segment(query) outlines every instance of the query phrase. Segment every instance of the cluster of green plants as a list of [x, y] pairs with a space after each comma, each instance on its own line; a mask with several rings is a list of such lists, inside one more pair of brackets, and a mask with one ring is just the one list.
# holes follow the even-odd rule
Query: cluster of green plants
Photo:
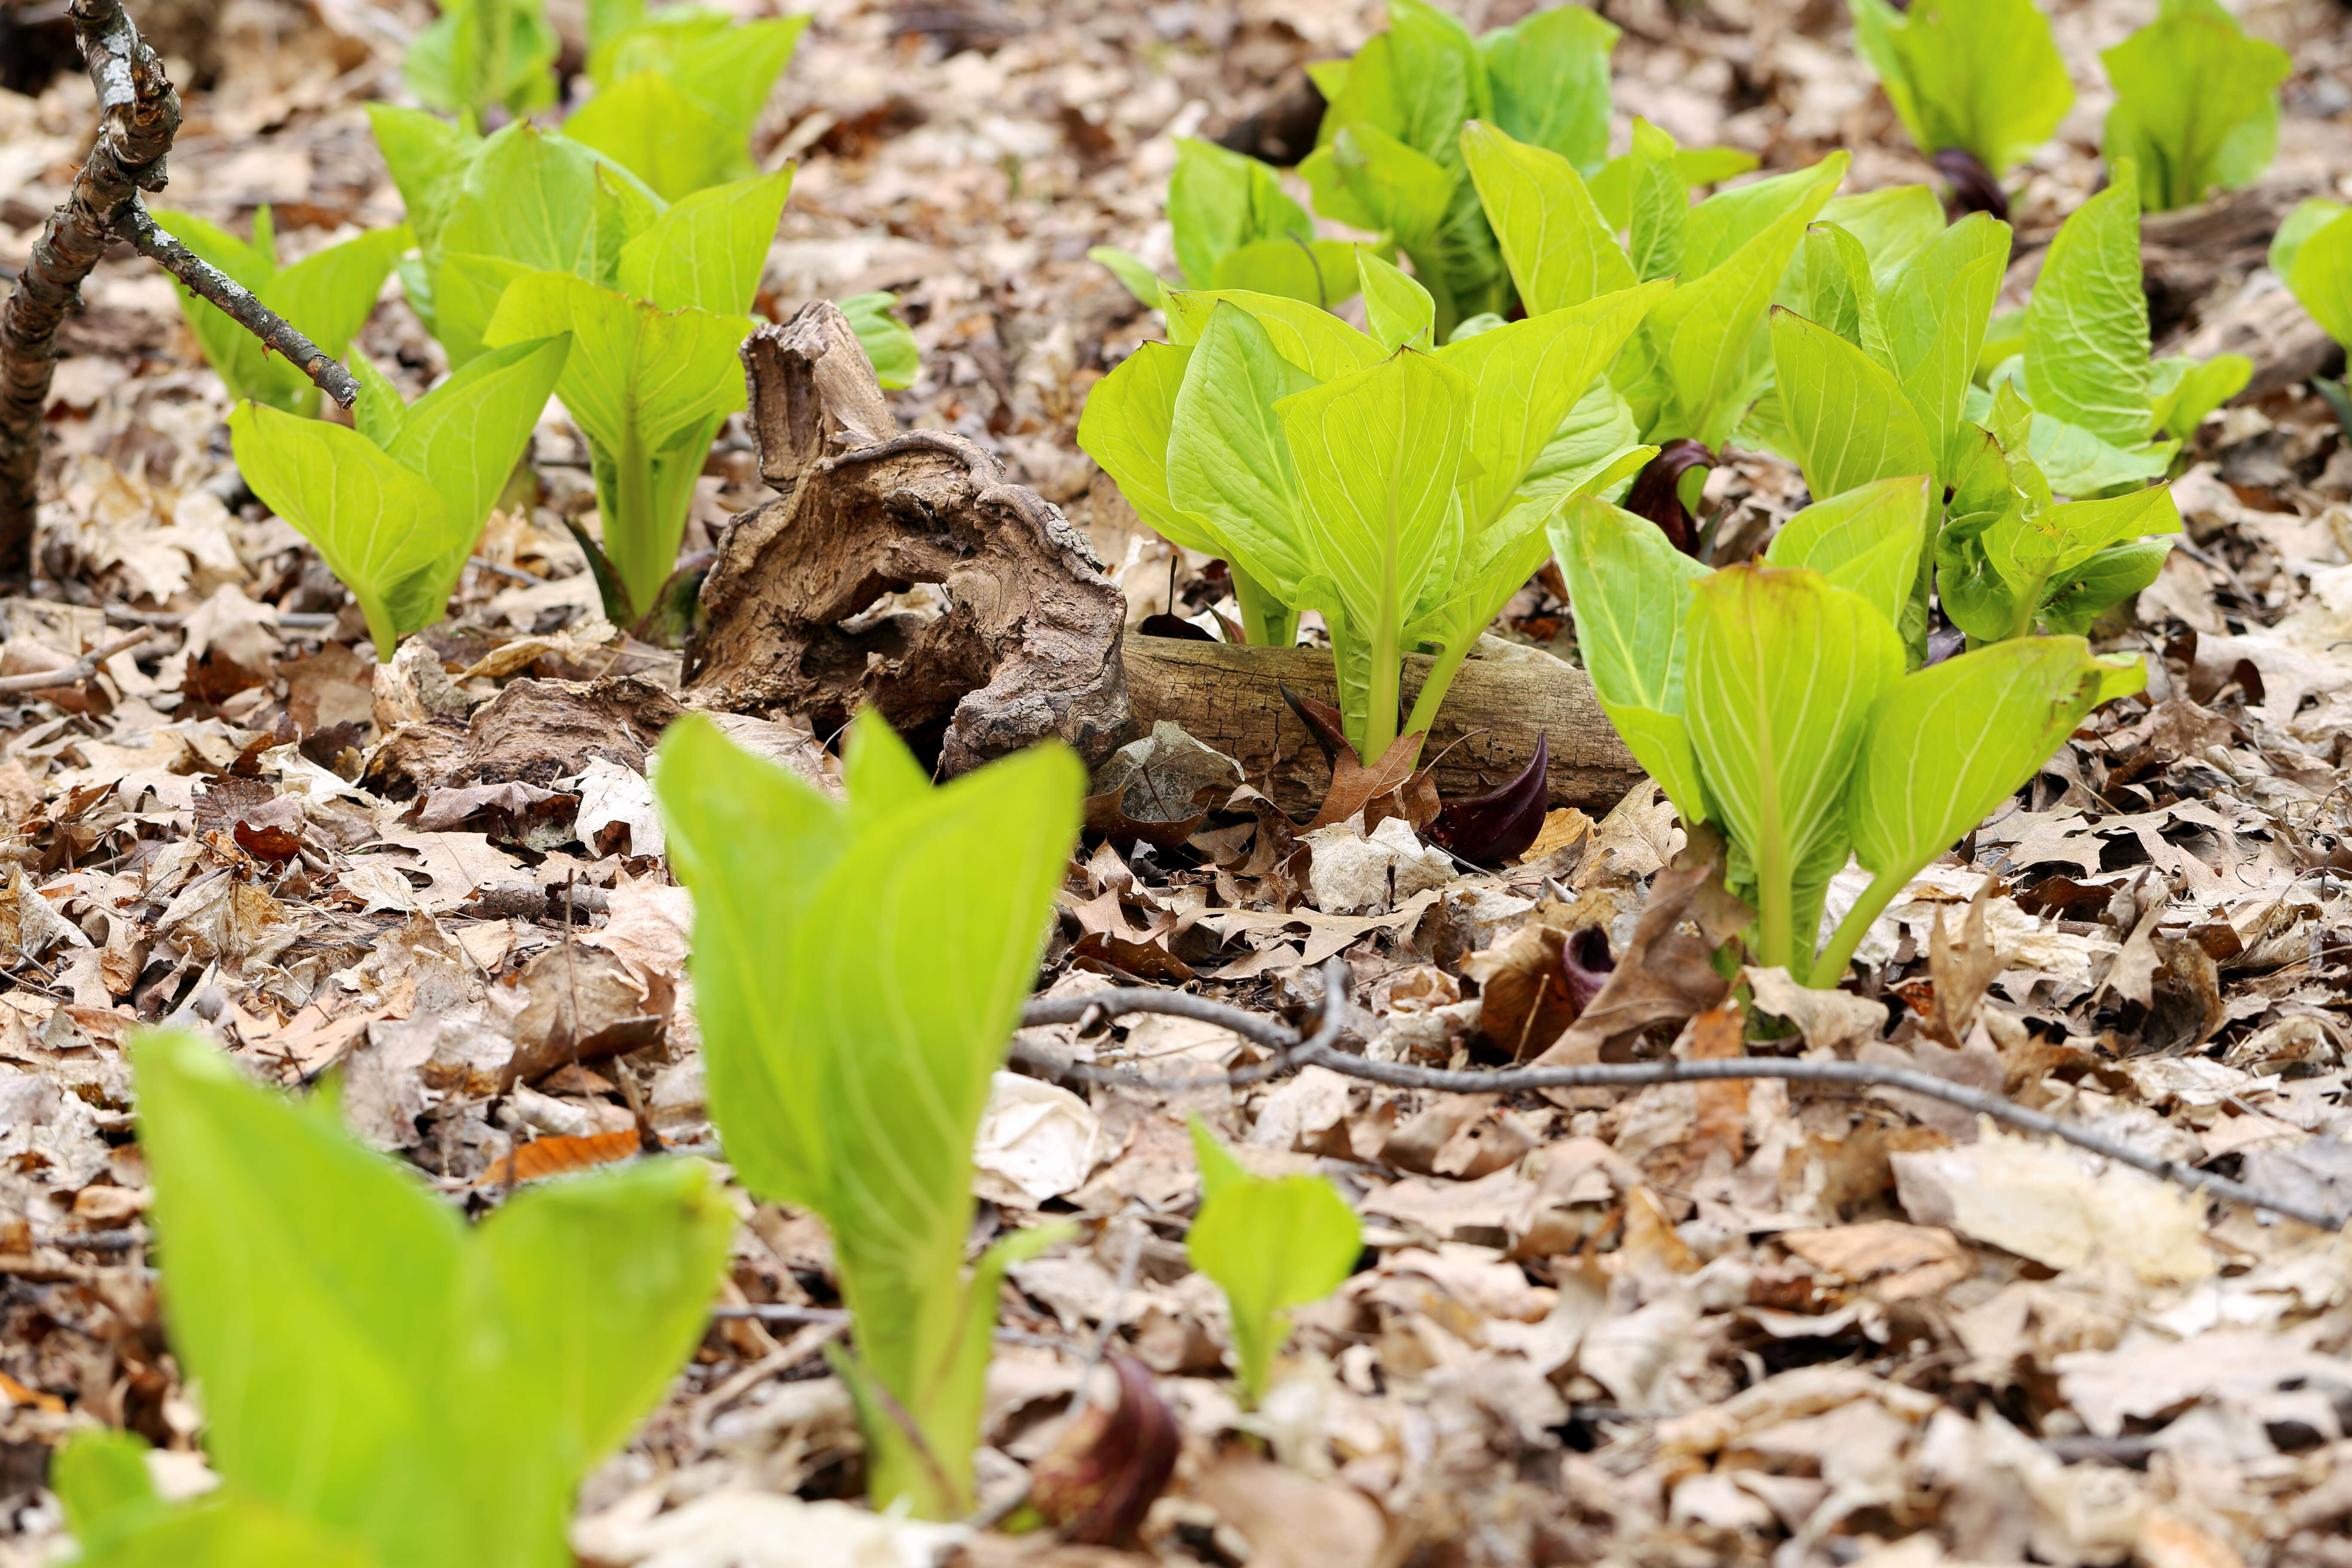
[[[1859, 50], [1874, 70], [1908, 135], [1946, 174], [1967, 204], [2005, 215], [2000, 179], [2053, 135], [2075, 101], [2074, 87], [2045, 17], [2032, 0], [1920, 0], [1906, 8], [1884, 0], [1850, 0]], [[2277, 90], [2293, 68], [2285, 50], [2247, 36], [2219, 0], [2162, 0], [2158, 18], [2100, 56], [2116, 97], [2103, 132], [2103, 153], [2119, 184], [2125, 160], [2134, 164], [2140, 199], [2150, 211], [2192, 206], [2218, 189], [2236, 189], [2256, 180], [2275, 152], [2279, 110]]]
[[[1080, 420], [1079, 441], [1151, 524], [1175, 542], [1229, 560], [1248, 640], [1278, 646], [1294, 641], [1299, 611], [1318, 609], [1332, 634], [1347, 740], [1369, 762], [1405, 734], [1417, 747], [1460, 664], [1499, 607], [1542, 563], [1544, 519], [1564, 496], [1623, 479], [1650, 454], [1611, 430], [1563, 458], [1554, 449], [1564, 420], [1622, 349], [1667, 285], [1644, 284], [1433, 345], [1435, 301], [1416, 281], [1368, 250], [1359, 258], [1370, 333], [1302, 301], [1235, 290], [1171, 290], [1165, 296], [1171, 343], [1148, 344], [1095, 388]], [[1404, 655], [1423, 647], [1437, 656], [1402, 731], [1399, 727]]]
[[170, 1345], [204, 1403], [205, 1455], [221, 1485], [186, 1503], [157, 1497], [137, 1437], [110, 1430], [79, 1435], [58, 1454], [51, 1480], [90, 1568], [441, 1568], [468, 1563], [551, 1568], [572, 1562], [564, 1530], [580, 1483], [658, 1401], [702, 1332], [733, 1236], [733, 1214], [702, 1161], [663, 1157], [519, 1194], [475, 1227], [415, 1173], [367, 1149], [341, 1126], [331, 1094], [299, 1105], [253, 1083], [216, 1046], [184, 1031], [150, 1033], [133, 1047], [141, 1146], [151, 1172]]
[[[343, 356], [395, 269], [405, 297], [457, 374], [405, 414], [382, 375], [354, 353], [352, 370], [363, 389], [354, 426], [299, 429], [269, 415], [316, 416], [318, 389], [210, 304], [188, 295], [184, 307], [205, 355], [245, 406], [230, 421], [237, 459], [257, 493], [311, 541], [362, 605], [380, 657], [389, 658], [395, 639], [439, 618], [488, 511], [503, 489], [551, 391], [589, 439], [603, 540], [575, 528], [613, 622], [649, 626], [671, 583], [694, 485], [719, 426], [745, 403], [739, 352], [792, 174], [758, 174], [747, 153], [751, 123], [793, 52], [805, 16], [737, 25], [727, 13], [684, 4], [646, 11], [640, 0], [601, 0], [591, 7], [589, 74], [598, 91], [555, 132], [520, 118], [485, 137], [477, 126], [494, 108], [522, 116], [553, 103], [553, 37], [535, 0], [455, 0], [410, 51], [407, 79], [423, 100], [454, 116], [371, 103], [374, 135], [409, 213], [407, 223], [362, 235], [280, 269], [268, 208], [258, 210], [249, 243], [183, 213], [158, 213], [179, 237], [337, 357]], [[915, 342], [885, 292], [841, 301], [884, 386], [908, 386], [919, 370]]]
[[[1595, 690], [1617, 731], [1689, 825], [1714, 824], [1727, 842], [1727, 883], [1756, 913], [1745, 942], [1759, 963], [1784, 967], [1801, 984], [1835, 986], [1870, 924], [1915, 875], [2034, 773], [2095, 706], [2141, 688], [2146, 673], [2137, 658], [2100, 658], [2079, 636], [2011, 636], [1907, 672], [1901, 626], [1930, 537], [1934, 480], [1925, 474], [1879, 480], [1805, 508], [1779, 532], [1763, 559], [1711, 572], [1671, 547], [1650, 523], [1593, 497], [1572, 501], [1552, 531]], [[1822, 946], [1819, 938], [1829, 882], [1853, 858], [1871, 878]], [[2021, 496], [2004, 520], [2022, 517]], [[2034, 538], [2030, 521], [2011, 531]]]

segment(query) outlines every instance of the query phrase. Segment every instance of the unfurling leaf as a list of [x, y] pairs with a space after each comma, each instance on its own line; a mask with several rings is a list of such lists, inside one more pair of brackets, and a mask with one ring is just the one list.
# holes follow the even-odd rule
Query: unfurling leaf
[[410, 407], [363, 358], [352, 362], [362, 390], [354, 409], [356, 430], [247, 402], [229, 416], [232, 444], [240, 469], [257, 495], [314, 545], [362, 608], [380, 659], [389, 663], [398, 637], [440, 619], [492, 505], [507, 484], [566, 362], [571, 340], [560, 335], [523, 341], [473, 361]]
[[1245, 1404], [1255, 1406], [1267, 1390], [1275, 1360], [1289, 1333], [1289, 1310], [1322, 1298], [1349, 1277], [1361, 1250], [1361, 1226], [1353, 1210], [1328, 1180], [1308, 1174], [1265, 1179], [1244, 1172], [1196, 1116], [1191, 1132], [1203, 1179], [1203, 1200], [1186, 1240], [1189, 1259], [1224, 1291], [1230, 1310], [1237, 1373]]
[[692, 967], [702, 1024], [711, 1111], [743, 1184], [763, 1198], [813, 1208], [831, 1227], [844, 1297], [854, 1316], [855, 1355], [842, 1363], [867, 1436], [870, 1494], [878, 1508], [903, 1501], [928, 1519], [967, 1513], [997, 1291], [1005, 1268], [1059, 1238], [1053, 1227], [1013, 1233], [967, 1268], [973, 1138], [1036, 964], [1055, 890], [1077, 829], [1085, 772], [1064, 747], [1042, 745], [936, 789], [886, 721], [869, 711], [854, 724], [845, 755], [845, 803], [735, 747], [699, 717], [679, 721], [663, 740], [655, 777], [676, 868], [698, 901]]

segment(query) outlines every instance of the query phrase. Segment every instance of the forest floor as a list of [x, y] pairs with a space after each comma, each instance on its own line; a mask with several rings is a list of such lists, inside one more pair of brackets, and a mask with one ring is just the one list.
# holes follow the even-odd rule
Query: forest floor
[[[1107, 1338], [1152, 1369], [1185, 1434], [1182, 1465], [1134, 1554], [982, 1533], [963, 1548], [980, 1562], [1507, 1565], [1558, 1563], [2352, 1564], [2352, 1240], [2206, 1198], [1903, 1094], [1738, 1082], [1500, 1100], [1389, 1089], [1317, 1070], [1244, 1089], [1004, 1093], [982, 1136], [987, 1221], [1076, 1216], [1084, 1240], [1012, 1271], [992, 1390], [982, 1493], [1003, 1498], [1055, 1439]], [[635, 1145], [637, 1103], [674, 1143], [711, 1148], [685, 960], [691, 904], [667, 876], [639, 736], [614, 721], [614, 677], [674, 688], [678, 658], [615, 634], [560, 519], [593, 509], [579, 442], [541, 429], [537, 505], [497, 514], [428, 658], [379, 669], [332, 575], [236, 481], [222, 422], [229, 407], [159, 271], [124, 251], [92, 279], [57, 377], [35, 596], [0, 602], [0, 675], [54, 668], [130, 630], [155, 633], [72, 688], [0, 696], [0, 1564], [47, 1561], [62, 1527], [41, 1479], [52, 1445], [94, 1416], [194, 1455], [201, 1417], [170, 1356], [142, 1250], [147, 1187], [131, 1131], [125, 1032], [168, 1016], [289, 1084], [340, 1068], [352, 1122], [478, 1206], [501, 1194], [493, 1164], [536, 1142], [549, 1166]], [[2149, 224], [2158, 352], [2248, 353], [2256, 384], [2202, 426], [2175, 491], [2189, 533], [2105, 644], [2147, 656], [2147, 696], [2115, 705], [1881, 921], [1858, 995], [1789, 1005], [1792, 1046], [1932, 1071], [2302, 1202], [2352, 1208], [2352, 447], [2307, 383], [2326, 353], [2261, 260], [2270, 230], [2194, 214]], [[1085, 251], [1107, 243], [1170, 261], [1161, 203], [1178, 135], [1219, 132], [1293, 93], [1304, 62], [1350, 52], [1381, 21], [1353, 0], [823, 0], [755, 145], [801, 163], [761, 309], [894, 289], [924, 355], [898, 417], [975, 439], [1086, 530], [1136, 618], [1206, 607], [1198, 558], [1172, 563], [1073, 440], [1087, 389], [1157, 325]], [[1564, 931], [1601, 924], [1624, 963], [1648, 882], [1678, 847], [1671, 808], [1643, 789], [1597, 821], [1563, 810], [1524, 863], [1465, 874], [1410, 847], [1297, 845], [1269, 813], [1222, 813], [1181, 852], [1095, 846], [1072, 870], [1046, 978], [1064, 995], [1137, 974], [1297, 1018], [1337, 953], [1363, 1007], [1349, 1048], [1431, 1066], [1507, 1058]], [[727, 1304], [787, 1310], [719, 1319], [658, 1415], [585, 1489], [575, 1540], [584, 1563], [674, 1567], [926, 1560], [917, 1531], [858, 1547], [781, 1500], [860, 1495], [856, 1424], [820, 1350], [839, 1332], [822, 1226], [747, 1198]], [[189, 91], [167, 201], [239, 230], [266, 202], [289, 254], [403, 216], [360, 104], [390, 95], [425, 7], [228, 0], [213, 21], [218, 74]], [[1624, 0], [1615, 100], [1689, 143], [1732, 143], [1779, 171], [1852, 148], [1849, 192], [1930, 178], [1857, 59], [1841, 5]], [[1329, 1173], [1365, 1218], [1368, 1264], [1301, 1324], [1274, 1396], [1244, 1415], [1222, 1368], [1222, 1302], [1181, 1247], [1197, 1183], [1182, 1118], [1201, 1111], [1262, 1167]], [[2352, 16], [2332, 0], [2263, 0], [2245, 21], [2294, 54], [2276, 164], [2232, 212], [2279, 212], [2352, 171]], [[2099, 51], [2154, 15], [2153, 0], [2063, 0], [2052, 9], [2082, 98], [2018, 201], [2014, 304], [2055, 226], [2098, 183]], [[19, 267], [92, 132], [89, 83], [69, 71], [28, 96], [0, 91], [0, 266]], [[1198, 1071], [1243, 1062], [1250, 1047], [1216, 1028], [1160, 1017], [1034, 1032], [1057, 1051]], [[465, 781], [406, 772], [386, 737], [402, 723], [473, 721], [504, 689], [504, 739]], [[1710, 482], [1727, 540], [1755, 542], [1805, 499], [1793, 469], [1743, 457]], [[689, 550], [767, 495], [737, 429], [702, 481]], [[359, 342], [415, 390], [443, 366], [394, 288]], [[1497, 630], [1565, 649], [1562, 605], [1531, 584]]]

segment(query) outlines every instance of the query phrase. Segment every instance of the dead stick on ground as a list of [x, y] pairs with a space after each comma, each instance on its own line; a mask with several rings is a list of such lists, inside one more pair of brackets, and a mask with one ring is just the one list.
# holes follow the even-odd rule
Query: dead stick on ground
[[1016, 1043], [1013, 1057], [1052, 1073], [1087, 1081], [1163, 1092], [1252, 1082], [1296, 1067], [1318, 1066], [1345, 1076], [1396, 1087], [1454, 1093], [1486, 1094], [1576, 1088], [1622, 1088], [1736, 1079], [1763, 1079], [1899, 1089], [1950, 1103], [2023, 1131], [2045, 1134], [2158, 1177], [2230, 1201], [2333, 1231], [2344, 1229], [2347, 1215], [2285, 1197], [2270, 1195], [2222, 1176], [2137, 1151], [2123, 1142], [1923, 1071], [1849, 1061], [1755, 1058], [1679, 1060], [1482, 1071], [1434, 1069], [1349, 1056], [1334, 1048], [1339, 1021], [1347, 1015], [1347, 970], [1336, 959], [1325, 966], [1325, 1015], [1314, 1037], [1303, 1039], [1276, 1020], [1186, 994], [1127, 987], [1031, 1003], [1023, 1012], [1023, 1026], [1078, 1022], [1091, 1012], [1109, 1017], [1129, 1013], [1163, 1013], [1217, 1024], [1278, 1053], [1268, 1061], [1231, 1073], [1166, 1081], [1127, 1070], [1065, 1060], [1040, 1047]]
[[72, 685], [95, 674], [106, 660], [154, 637], [153, 628], [142, 628], [84, 656], [69, 666], [0, 678], [0, 694], [35, 691]]
[[101, 130], [66, 201], [50, 216], [0, 316], [0, 575], [22, 577], [29, 565], [34, 535], [42, 426], [56, 355], [56, 333], [84, 282], [113, 241], [126, 240], [304, 370], [325, 392], [348, 407], [358, 393], [351, 376], [295, 329], [156, 226], [138, 194], [163, 188], [166, 160], [180, 122], [179, 99], [158, 58], [142, 40], [119, 0], [74, 0], [69, 9], [101, 113]]

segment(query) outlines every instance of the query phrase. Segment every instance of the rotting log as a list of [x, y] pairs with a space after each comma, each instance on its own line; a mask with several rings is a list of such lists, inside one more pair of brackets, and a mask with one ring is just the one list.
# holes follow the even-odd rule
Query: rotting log
[[[1130, 705], [1139, 727], [1168, 720], [1240, 763], [1249, 782], [1291, 813], [1313, 810], [1328, 788], [1330, 769], [1307, 728], [1285, 703], [1282, 685], [1329, 703], [1338, 700], [1332, 657], [1327, 650], [1243, 647], [1128, 633], [1122, 651]], [[1473, 658], [1463, 664], [1446, 696], [1423, 755], [1435, 759], [1438, 788], [1447, 797], [1482, 793], [1518, 773], [1533, 759], [1538, 734], [1549, 734], [1550, 803], [1605, 812], [1645, 775], [1604, 716], [1586, 672], [1538, 650], [1517, 649], [1508, 657]], [[1402, 700], [1409, 707], [1431, 668], [1432, 658], [1415, 654], [1405, 660]]]
[[[1093, 767], [1132, 734], [1118, 655], [1126, 602], [1083, 537], [1049, 501], [1007, 480], [995, 458], [964, 437], [941, 430], [897, 431], [863, 349], [839, 310], [820, 300], [751, 335], [742, 349], [762, 476], [779, 496], [729, 525], [700, 593], [701, 624], [687, 650], [686, 682], [702, 702], [740, 712], [790, 711], [827, 735], [860, 709], [874, 707], [951, 775], [1048, 736], [1066, 741]], [[934, 616], [877, 607], [916, 584], [938, 584], [947, 608]]]

